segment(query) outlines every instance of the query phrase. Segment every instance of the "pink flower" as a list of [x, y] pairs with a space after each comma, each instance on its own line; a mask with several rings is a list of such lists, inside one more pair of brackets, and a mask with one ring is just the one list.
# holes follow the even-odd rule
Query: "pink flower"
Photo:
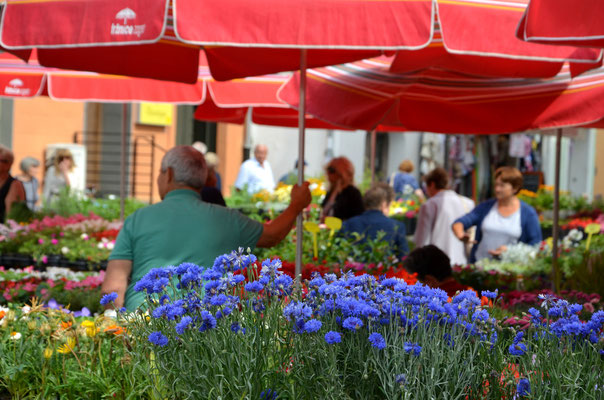
[[49, 291], [46, 289], [42, 289], [41, 292], [42, 295], [47, 295], [45, 294]]
[[47, 264], [48, 262], [48, 257], [45, 255], [43, 255], [41, 259], [44, 264]]
[[60, 232], [59, 236], [62, 237], [64, 236], [64, 233], [62, 232]]
[[53, 238], [51, 241], [52, 244], [55, 245], [58, 243], [58, 240]]
[[43, 244], [44, 242], [45, 241], [41, 238], [39, 238], [38, 241], [39, 244]]

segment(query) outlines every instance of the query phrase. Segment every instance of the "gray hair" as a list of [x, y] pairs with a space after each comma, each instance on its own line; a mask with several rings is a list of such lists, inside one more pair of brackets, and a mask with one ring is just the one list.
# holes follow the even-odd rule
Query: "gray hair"
[[1, 155], [5, 154], [9, 156], [11, 160], [11, 164], [14, 160], [14, 155], [12, 151], [7, 147], [1, 144], [0, 145], [0, 155]]
[[385, 202], [389, 204], [394, 198], [394, 192], [393, 188], [386, 183], [377, 183], [368, 190], [365, 194], [363, 199], [364, 205], [367, 210], [381, 209], [383, 203]]
[[38, 167], [41, 163], [36, 159], [32, 157], [26, 157], [20, 161], [20, 168], [23, 173], [28, 174], [31, 167]]
[[172, 168], [174, 175], [174, 182], [201, 190], [205, 183], [207, 176], [207, 168], [204, 156], [192, 146], [176, 146], [168, 151], [164, 156], [161, 163], [161, 171], [165, 172], [168, 168]]

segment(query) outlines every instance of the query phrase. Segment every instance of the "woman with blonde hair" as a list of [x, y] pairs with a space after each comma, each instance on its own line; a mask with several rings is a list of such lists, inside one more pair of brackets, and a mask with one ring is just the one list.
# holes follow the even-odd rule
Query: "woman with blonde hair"
[[67, 149], [58, 149], [55, 151], [53, 164], [47, 170], [44, 181], [44, 191], [43, 195], [46, 202], [51, 201], [54, 196], [58, 195], [61, 189], [65, 187], [70, 187], [70, 179], [69, 175], [75, 167], [72, 153]]
[[393, 173], [390, 179], [390, 184], [394, 189], [396, 197], [399, 198], [407, 196], [413, 193], [422, 199], [424, 198], [423, 193], [419, 186], [417, 179], [411, 174], [414, 169], [414, 165], [412, 161], [408, 160], [403, 160], [399, 165], [398, 172]]
[[331, 160], [326, 168], [327, 179], [329, 183], [328, 191], [322, 204], [322, 220], [328, 216], [336, 217], [345, 220], [363, 213], [364, 209], [362, 196], [360, 192], [354, 185], [354, 167], [351, 161], [345, 157], [338, 157]]

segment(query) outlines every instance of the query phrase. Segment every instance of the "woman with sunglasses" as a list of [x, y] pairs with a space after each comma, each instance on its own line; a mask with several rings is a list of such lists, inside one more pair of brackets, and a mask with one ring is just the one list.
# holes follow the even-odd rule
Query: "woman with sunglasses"
[[25, 192], [22, 183], [10, 175], [10, 170], [14, 160], [14, 156], [11, 150], [0, 144], [0, 223], [4, 223], [7, 215], [10, 211], [13, 203], [23, 201], [25, 200]]
[[332, 216], [345, 220], [361, 214], [364, 212], [363, 200], [360, 192], [354, 185], [354, 167], [351, 161], [345, 157], [338, 157], [331, 160], [326, 169], [327, 179], [329, 183], [329, 189], [322, 204], [322, 208], [321, 220], [328, 216]]

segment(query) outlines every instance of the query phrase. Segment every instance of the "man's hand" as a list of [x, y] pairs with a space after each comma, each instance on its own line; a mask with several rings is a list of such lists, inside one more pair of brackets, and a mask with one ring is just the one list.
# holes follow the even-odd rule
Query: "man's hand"
[[305, 209], [311, 202], [312, 198], [309, 188], [309, 182], [304, 181], [302, 186], [294, 185], [291, 191], [291, 199], [290, 206], [298, 213]]
[[291, 200], [290, 204], [279, 216], [269, 223], [264, 225], [263, 232], [256, 245], [258, 247], [270, 247], [274, 246], [283, 240], [291, 230], [296, 220], [297, 215], [305, 209], [309, 205], [312, 198], [309, 188], [309, 182], [304, 182], [302, 186], [295, 185], [292, 189], [291, 194]]

